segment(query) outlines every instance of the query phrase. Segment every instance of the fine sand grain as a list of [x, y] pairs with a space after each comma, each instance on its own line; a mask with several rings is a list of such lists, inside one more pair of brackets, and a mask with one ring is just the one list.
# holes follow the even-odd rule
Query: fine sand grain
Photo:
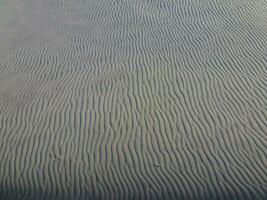
[[73, 200], [201, 200], [212, 199], [230, 200], [234, 199], [267, 200], [267, 0], [0, 0], [0, 200], [48, 200], [52, 199]]

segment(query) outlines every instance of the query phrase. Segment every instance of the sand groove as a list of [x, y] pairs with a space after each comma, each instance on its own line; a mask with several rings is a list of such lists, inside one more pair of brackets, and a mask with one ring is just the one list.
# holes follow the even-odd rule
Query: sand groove
[[266, 199], [267, 195], [267, 37], [267, 3], [263, 0], [252, 1], [246, 0], [221, 1], [187, 0], [86, 0], [14, 0], [10, 1], [0, 0], [0, 199], [90, 199], [94, 200], [125, 199]]

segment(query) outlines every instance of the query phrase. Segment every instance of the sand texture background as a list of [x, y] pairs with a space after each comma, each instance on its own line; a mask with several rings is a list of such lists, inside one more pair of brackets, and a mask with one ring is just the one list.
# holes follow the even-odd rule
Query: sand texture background
[[0, 200], [82, 199], [97, 200], [198, 200], [267, 199], [267, 0], [0, 0]]

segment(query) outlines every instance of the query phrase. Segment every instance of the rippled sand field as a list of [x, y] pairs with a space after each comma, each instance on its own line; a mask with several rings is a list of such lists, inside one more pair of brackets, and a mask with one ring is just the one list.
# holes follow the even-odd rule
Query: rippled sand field
[[244, 200], [267, 200], [267, 0], [0, 0], [0, 200], [7, 200], [146, 200]]

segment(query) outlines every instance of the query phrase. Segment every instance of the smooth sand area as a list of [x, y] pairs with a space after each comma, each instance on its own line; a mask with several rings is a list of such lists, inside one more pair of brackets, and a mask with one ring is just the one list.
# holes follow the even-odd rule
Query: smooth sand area
[[0, 200], [178, 200], [267, 200], [267, 0], [0, 0]]

